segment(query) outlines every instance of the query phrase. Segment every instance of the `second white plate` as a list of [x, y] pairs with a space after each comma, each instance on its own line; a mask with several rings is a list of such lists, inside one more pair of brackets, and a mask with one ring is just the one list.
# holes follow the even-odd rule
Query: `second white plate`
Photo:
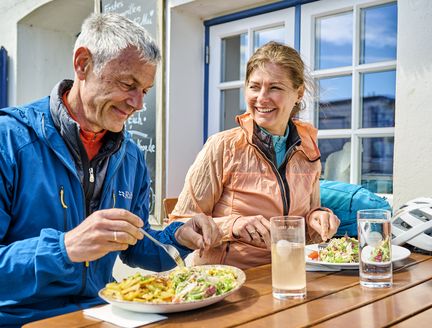
[[[336, 267], [342, 269], [358, 269], [358, 263], [332, 263], [313, 260], [308, 257], [309, 254], [314, 251], [318, 251], [318, 244], [314, 244], [310, 245], [306, 245], [305, 249], [306, 263], [312, 265], [319, 265], [331, 267]], [[407, 249], [403, 247], [399, 246], [392, 245], [392, 262], [399, 261], [404, 259], [410, 256], [411, 252]]]

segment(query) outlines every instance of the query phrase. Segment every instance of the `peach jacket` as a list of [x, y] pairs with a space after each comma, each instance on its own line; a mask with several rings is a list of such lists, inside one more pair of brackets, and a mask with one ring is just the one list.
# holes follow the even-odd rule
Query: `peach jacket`
[[[244, 268], [271, 263], [271, 254], [269, 250], [238, 241], [231, 232], [235, 220], [241, 216], [262, 215], [269, 220], [270, 217], [291, 214], [305, 217], [307, 223], [310, 213], [320, 207], [319, 180], [321, 170], [320, 155], [317, 144], [317, 130], [307, 123], [296, 120], [289, 121], [290, 131], [287, 142], [288, 161], [281, 175], [270, 159], [274, 153], [269, 137], [262, 133], [249, 114], [247, 113], [237, 117], [240, 127], [220, 132], [210, 137], [188, 171], [184, 186], [175, 208], [169, 217], [170, 221], [177, 220], [184, 220], [198, 213], [203, 213], [213, 218], [220, 228], [223, 234], [222, 244], [205, 253], [200, 257], [194, 251], [193, 264], [225, 264]], [[308, 242], [319, 240], [319, 235], [308, 227]]]

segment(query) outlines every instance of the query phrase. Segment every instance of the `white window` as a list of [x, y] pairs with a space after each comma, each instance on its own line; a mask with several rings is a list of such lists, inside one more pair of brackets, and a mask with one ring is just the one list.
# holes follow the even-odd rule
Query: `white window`
[[208, 135], [237, 126], [235, 116], [243, 113], [247, 109], [244, 100], [243, 89], [247, 60], [258, 47], [272, 40], [294, 46], [294, 7], [274, 12], [213, 26], [210, 29], [210, 36], [209, 91], [208, 124]]
[[322, 155], [323, 175], [324, 179], [344, 181], [363, 185], [374, 192], [391, 194], [393, 190], [393, 165], [395, 105], [397, 20], [397, 1], [324, 0], [303, 5], [301, 9], [301, 54], [310, 68], [316, 87], [316, 99], [309, 99], [308, 111], [302, 114], [303, 118], [311, 120], [319, 130], [319, 147]]

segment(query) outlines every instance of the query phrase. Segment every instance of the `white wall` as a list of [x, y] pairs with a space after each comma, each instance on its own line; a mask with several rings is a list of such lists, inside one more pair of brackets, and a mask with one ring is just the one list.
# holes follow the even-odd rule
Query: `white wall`
[[9, 59], [8, 70], [8, 76], [9, 80], [8, 87], [8, 97], [10, 105], [16, 104], [16, 69], [17, 59], [16, 61], [17, 53], [17, 25], [19, 20], [38, 7], [50, 1], [51, 0], [30, 0], [18, 2], [15, 0], [2, 0], [0, 3], [0, 45], [4, 46], [8, 52]]
[[94, 10], [94, 0], [28, 0], [24, 1], [10, 0], [0, 0], [0, 44], [7, 48], [9, 59], [9, 81], [8, 96], [10, 105], [15, 105], [48, 95], [55, 83], [63, 78], [72, 77], [72, 52], [76, 34], [78, 33], [83, 20]]
[[167, 119], [166, 126], [167, 139], [166, 150], [166, 179], [167, 183], [166, 192], [166, 197], [177, 197], [183, 186], [186, 173], [203, 144], [203, 97], [204, 71], [203, 67], [204, 29], [202, 22], [198, 17], [179, 11], [174, 10], [169, 13], [167, 20], [170, 24], [167, 29], [170, 36], [167, 46], [167, 56], [169, 60], [167, 64], [166, 115]]
[[17, 68], [17, 78], [16, 103], [19, 104], [26, 103], [44, 96], [48, 95], [55, 84], [61, 79], [66, 78], [73, 79], [72, 54], [73, 45], [76, 38], [62, 32], [42, 28], [32, 25], [18, 24], [18, 41]]
[[238, 0], [234, 1], [196, 0], [167, 0], [166, 33], [167, 50], [166, 65], [166, 163], [166, 197], [177, 197], [182, 189], [187, 171], [203, 145], [204, 85], [204, 20], [253, 7], [274, 2], [276, 0]]
[[396, 105], [396, 117], [394, 167], [394, 204], [396, 208], [408, 200], [421, 196], [427, 196], [432, 197], [432, 74], [432, 0], [404, 0], [398, 2], [398, 19]]

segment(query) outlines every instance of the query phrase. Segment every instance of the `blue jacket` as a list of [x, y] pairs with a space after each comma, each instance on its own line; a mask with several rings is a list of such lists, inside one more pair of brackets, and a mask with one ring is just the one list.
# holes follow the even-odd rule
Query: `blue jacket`
[[[71, 262], [65, 249], [64, 234], [80, 224], [86, 217], [84, 192], [75, 168], [75, 163], [66, 145], [54, 125], [50, 112], [50, 97], [40, 100], [22, 107], [0, 109], [0, 326], [20, 326], [24, 323], [93, 306], [103, 302], [97, 295], [99, 290], [112, 280], [112, 270], [115, 258], [119, 254], [123, 262], [133, 267], [137, 266], [156, 271], [166, 270], [174, 266], [174, 262], [159, 248], [146, 238], [121, 253], [112, 252], [88, 265]], [[121, 148], [110, 157], [100, 200], [100, 210], [114, 207], [127, 209], [142, 218], [145, 224], [145, 229], [162, 242], [176, 245], [184, 258], [190, 250], [175, 242], [174, 234], [180, 224], [172, 224], [162, 231], [151, 230], [148, 222], [149, 186], [149, 174], [142, 154], [131, 139], [126, 131]]]

